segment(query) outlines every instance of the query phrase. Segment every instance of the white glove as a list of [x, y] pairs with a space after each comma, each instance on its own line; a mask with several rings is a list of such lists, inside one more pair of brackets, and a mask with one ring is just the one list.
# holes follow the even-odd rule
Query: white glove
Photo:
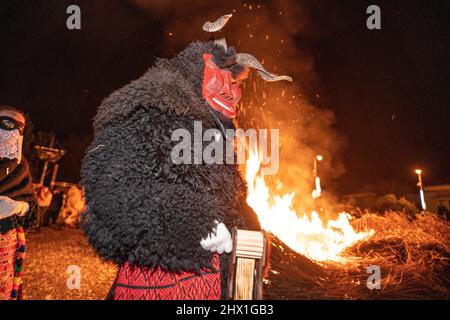
[[20, 216], [24, 214], [28, 211], [29, 207], [28, 203], [26, 202], [20, 201], [16, 201], [6, 196], [0, 196], [0, 220], [3, 219], [7, 218], [16, 214]]
[[223, 223], [219, 223], [216, 221], [217, 225], [209, 235], [200, 242], [202, 248], [208, 251], [215, 252], [221, 254], [225, 252], [229, 254], [232, 250], [233, 245], [231, 235], [227, 228]]

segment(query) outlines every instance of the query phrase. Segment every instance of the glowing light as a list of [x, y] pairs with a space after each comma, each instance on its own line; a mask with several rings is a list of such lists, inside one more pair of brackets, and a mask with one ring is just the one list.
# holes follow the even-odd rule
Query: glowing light
[[426, 206], [425, 199], [424, 195], [422, 178], [421, 173], [422, 175], [422, 170], [420, 169], [416, 169], [415, 172], [418, 176], [418, 181], [417, 185], [419, 188], [420, 197], [422, 210], [426, 210]]
[[315, 180], [315, 188], [312, 193], [312, 197], [315, 199], [319, 198], [321, 196], [321, 192], [320, 177], [316, 177]]
[[255, 146], [250, 146], [249, 156], [246, 165], [245, 177], [248, 187], [247, 203], [251, 206], [258, 216], [262, 228], [272, 233], [294, 250], [316, 261], [341, 261], [346, 260], [340, 255], [344, 249], [352, 245], [356, 242], [371, 236], [374, 232], [356, 232], [350, 224], [351, 216], [343, 211], [336, 220], [323, 221], [317, 212], [313, 211], [309, 214], [298, 214], [292, 207], [292, 202], [295, 196], [294, 192], [281, 195], [274, 195], [267, 185], [263, 176], [259, 174], [262, 156]]
[[424, 196], [424, 192], [421, 188], [420, 192], [420, 196], [422, 208], [424, 210], [426, 210], [426, 205]]

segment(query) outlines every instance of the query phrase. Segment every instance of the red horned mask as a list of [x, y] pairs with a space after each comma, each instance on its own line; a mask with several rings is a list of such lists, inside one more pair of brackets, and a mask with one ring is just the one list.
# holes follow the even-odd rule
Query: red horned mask
[[212, 60], [212, 55], [208, 53], [204, 53], [203, 58], [205, 63], [203, 83], [203, 96], [211, 108], [219, 112], [220, 112], [228, 118], [234, 118], [237, 114], [236, 106], [241, 98], [241, 90], [237, 82], [233, 79], [231, 71], [219, 68]]

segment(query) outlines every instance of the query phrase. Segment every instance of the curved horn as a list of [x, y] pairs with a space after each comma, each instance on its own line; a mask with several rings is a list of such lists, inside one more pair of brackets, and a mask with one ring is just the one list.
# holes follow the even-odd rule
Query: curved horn
[[225, 26], [228, 21], [232, 16], [232, 14], [228, 14], [222, 16], [214, 22], [209, 22], [211, 21], [206, 22], [203, 26], [202, 29], [207, 32], [215, 32], [219, 31]]
[[227, 50], [227, 43], [225, 38], [220, 38], [222, 39], [214, 40], [215, 45], [216, 44], [222, 46], [225, 50], [226, 52]]
[[248, 67], [256, 69], [261, 77], [266, 81], [270, 81], [270, 82], [283, 80], [292, 82], [293, 80], [291, 77], [283, 75], [278, 75], [268, 72], [258, 60], [258, 59], [253, 56], [253, 55], [246, 53], [237, 53], [236, 55], [236, 59], [237, 63], [244, 65]]

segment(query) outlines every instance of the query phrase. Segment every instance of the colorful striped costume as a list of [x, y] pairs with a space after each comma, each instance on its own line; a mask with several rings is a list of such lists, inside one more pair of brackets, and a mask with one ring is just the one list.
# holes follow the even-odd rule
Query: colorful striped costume
[[36, 206], [27, 162], [23, 158], [20, 164], [16, 164], [8, 170], [8, 174], [3, 174], [0, 178], [0, 195], [8, 197], [17, 201], [26, 201], [29, 205], [29, 210], [25, 215], [20, 217], [16, 215], [6, 218], [0, 220], [0, 300], [12, 300], [21, 299], [21, 291], [23, 264], [25, 253], [25, 229], [29, 227], [36, 218]]
[[23, 261], [25, 253], [25, 234], [23, 228], [19, 227], [10, 231], [5, 234], [0, 234], [0, 300], [15, 300], [20, 298], [21, 293], [22, 275]]

